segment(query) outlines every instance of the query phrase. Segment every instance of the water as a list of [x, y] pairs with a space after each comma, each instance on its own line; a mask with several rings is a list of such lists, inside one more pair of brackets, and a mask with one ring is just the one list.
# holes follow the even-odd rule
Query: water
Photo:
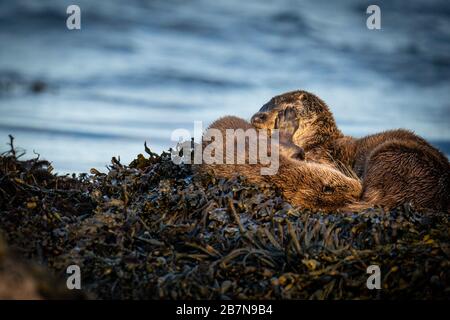
[[[144, 140], [157, 152], [171, 147], [170, 134], [176, 128], [193, 129], [193, 121], [202, 120], [205, 125], [223, 115], [231, 114], [248, 118], [274, 95], [300, 88], [315, 92], [330, 105], [343, 132], [357, 137], [391, 128], [409, 128], [428, 139], [446, 153], [450, 153], [450, 4], [445, 1], [388, 1], [380, 3], [382, 14], [382, 30], [372, 31], [366, 28], [366, 9], [370, 1], [292, 1], [220, 0], [102, 1], [77, 1], [82, 13], [82, 31], [68, 31], [65, 25], [67, 7], [72, 1], [20, 1], [0, 1], [0, 151], [7, 150], [8, 134], [14, 134], [17, 145], [25, 148], [30, 158], [34, 151], [51, 161], [58, 172], [86, 172], [92, 167], [103, 169], [112, 156], [120, 156], [124, 164], [143, 151]], [[47, 86], [42, 93], [33, 93], [29, 88], [37, 81], [43, 81]]]

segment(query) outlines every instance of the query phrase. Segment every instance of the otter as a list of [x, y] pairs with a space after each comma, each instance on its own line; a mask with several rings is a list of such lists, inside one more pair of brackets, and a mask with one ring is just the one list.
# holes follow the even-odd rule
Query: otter
[[257, 128], [276, 129], [283, 131], [287, 139], [304, 150], [306, 160], [332, 165], [346, 174], [353, 173], [362, 179], [363, 190], [359, 205], [355, 204], [349, 208], [355, 209], [379, 205], [389, 210], [408, 202], [418, 209], [430, 209], [440, 211], [450, 211], [450, 164], [445, 155], [431, 145], [424, 139], [408, 130], [400, 129], [387, 131], [361, 138], [346, 136], [338, 129], [332, 113], [326, 103], [313, 94], [306, 91], [293, 91], [274, 97], [259, 110], [251, 119], [252, 124]]
[[[356, 201], [360, 196], [362, 189], [361, 182], [357, 179], [348, 177], [335, 169], [323, 164], [298, 160], [303, 153], [303, 149], [282, 141], [280, 143], [283, 147], [279, 156], [279, 163], [278, 172], [273, 175], [261, 175], [262, 163], [250, 164], [248, 160], [251, 156], [246, 155], [246, 164], [202, 164], [194, 167], [202, 173], [210, 173], [217, 177], [228, 178], [238, 175], [244, 176], [249, 182], [257, 184], [266, 183], [273, 185], [280, 190], [285, 199], [293, 205], [314, 210], [333, 211]], [[255, 129], [248, 121], [234, 116], [227, 116], [217, 120], [210, 125], [208, 129], [219, 129], [225, 137], [225, 129], [244, 129], [242, 130]], [[269, 143], [269, 152], [272, 152], [272, 147]], [[207, 146], [208, 142], [203, 142], [203, 147]], [[250, 149], [248, 143], [244, 150]], [[293, 154], [295, 159], [290, 158]]]
[[303, 149], [305, 153], [306, 160], [324, 163], [338, 167], [346, 167], [351, 170], [352, 148], [348, 148], [349, 142], [355, 141], [352, 137], [344, 136], [338, 128], [331, 112], [324, 102], [317, 97], [305, 91], [293, 91], [277, 96], [273, 98], [260, 109], [251, 119], [252, 125], [259, 129], [266, 129], [268, 130], [277, 129], [284, 134], [285, 140], [289, 141]]

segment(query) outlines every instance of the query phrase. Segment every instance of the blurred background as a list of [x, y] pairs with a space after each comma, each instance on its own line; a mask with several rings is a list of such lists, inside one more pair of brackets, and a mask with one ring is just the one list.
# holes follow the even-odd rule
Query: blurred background
[[[52, 162], [58, 173], [87, 172], [92, 166], [103, 170], [112, 156], [120, 156], [124, 164], [143, 151], [144, 140], [157, 152], [173, 146], [169, 136], [175, 128], [193, 129], [193, 120], [203, 120], [204, 126], [220, 116], [230, 114], [248, 118], [273, 96], [290, 90], [305, 89], [314, 92], [329, 104], [343, 133], [360, 136], [391, 128], [410, 128], [450, 155], [450, 2], [442, 1], [326, 1], [190, 0], [64, 1], [58, 0], [0, 1], [0, 151], [8, 150], [8, 134], [14, 135], [16, 145], [26, 149], [28, 158], [34, 156], [33, 150]], [[81, 7], [81, 30], [70, 31], [66, 27], [66, 7], [75, 3]], [[366, 9], [371, 3], [381, 6], [381, 30], [368, 30], [366, 26]]]

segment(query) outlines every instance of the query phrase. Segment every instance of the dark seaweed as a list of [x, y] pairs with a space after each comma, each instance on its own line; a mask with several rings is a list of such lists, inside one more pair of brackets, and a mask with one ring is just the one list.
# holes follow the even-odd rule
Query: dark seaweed
[[[53, 273], [64, 275], [68, 265], [77, 264], [81, 267], [83, 288], [91, 297], [106, 299], [407, 299], [450, 299], [449, 222], [448, 213], [432, 212], [417, 212], [407, 205], [387, 213], [378, 208], [356, 213], [321, 213], [294, 208], [282, 198], [278, 191], [267, 185], [251, 185], [240, 177], [228, 180], [195, 175], [189, 165], [173, 165], [168, 152], [158, 156], [145, 147], [148, 156], [140, 155], [128, 166], [113, 158], [106, 174], [93, 169], [90, 174], [60, 176], [52, 173], [51, 163], [41, 159], [21, 160], [11, 141], [11, 150], [0, 157], [0, 227], [9, 245], [24, 258], [44, 264]], [[379, 265], [382, 273], [382, 290], [367, 290], [367, 267], [373, 264]]]

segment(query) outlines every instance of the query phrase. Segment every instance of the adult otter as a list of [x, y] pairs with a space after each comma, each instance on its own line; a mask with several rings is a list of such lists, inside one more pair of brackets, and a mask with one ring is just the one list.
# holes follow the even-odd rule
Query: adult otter
[[[219, 177], [229, 178], [239, 174], [247, 178], [250, 183], [269, 183], [274, 185], [281, 190], [284, 197], [295, 206], [299, 206], [311, 209], [319, 209], [327, 211], [335, 210], [355, 201], [360, 197], [361, 191], [361, 185], [360, 181], [346, 176], [339, 171], [322, 164], [291, 159], [282, 153], [279, 156], [279, 163], [278, 172], [273, 175], [261, 175], [261, 167], [263, 166], [258, 160], [256, 164], [249, 164], [249, 159], [253, 156], [246, 152], [246, 164], [202, 164], [196, 168], [202, 173], [209, 172]], [[242, 119], [232, 116], [228, 116], [219, 119], [212, 123], [208, 129], [217, 129], [222, 132], [222, 136], [226, 136], [226, 129], [231, 129], [235, 130], [240, 129], [246, 130], [251, 129], [256, 130], [250, 123]], [[298, 155], [302, 151], [297, 147], [288, 145], [282, 142], [284, 146], [283, 150], [289, 148], [292, 153]], [[249, 150], [248, 140], [244, 150]], [[204, 142], [202, 147], [206, 147], [208, 143]], [[263, 138], [259, 137], [258, 146]], [[233, 142], [236, 143], [236, 137]], [[270, 152], [273, 151], [270, 146]]]
[[266, 104], [252, 118], [252, 124], [258, 128], [279, 129], [289, 136], [292, 142], [304, 149], [306, 159], [324, 163], [334, 164], [338, 167], [352, 169], [363, 181], [363, 189], [361, 206], [381, 205], [389, 210], [407, 202], [421, 209], [450, 210], [450, 165], [446, 157], [422, 138], [409, 131], [400, 129], [388, 131], [358, 139], [343, 135], [337, 126], [333, 116], [326, 103], [311, 93], [304, 91], [293, 91], [274, 97]]

